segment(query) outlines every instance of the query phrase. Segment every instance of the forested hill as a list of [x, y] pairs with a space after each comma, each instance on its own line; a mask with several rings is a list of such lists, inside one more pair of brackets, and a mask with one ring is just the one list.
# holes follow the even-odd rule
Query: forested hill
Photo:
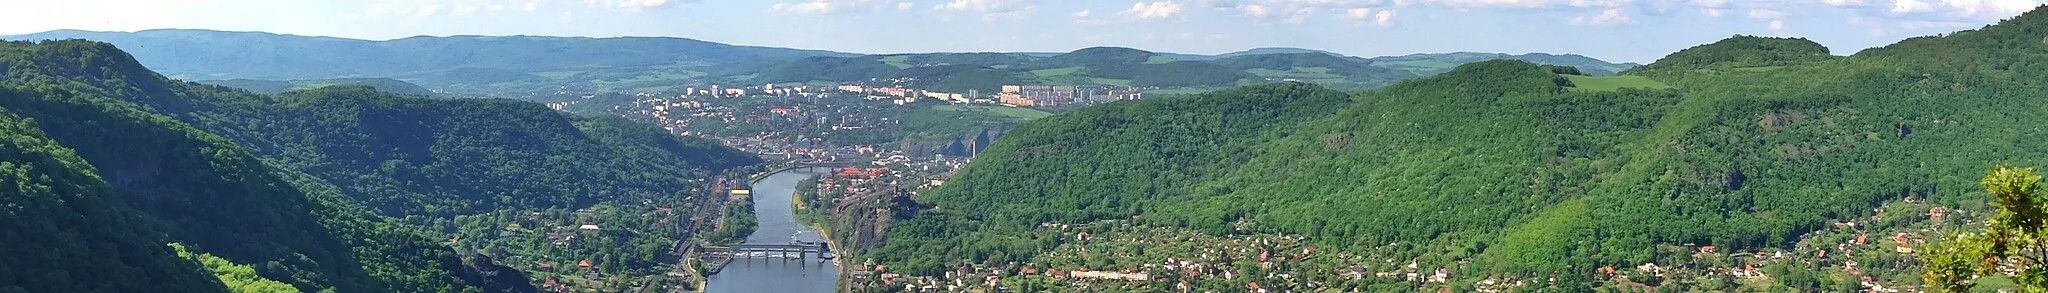
[[[463, 255], [437, 239], [450, 239], [458, 215], [580, 209], [602, 202], [671, 202], [696, 189], [711, 172], [758, 162], [753, 156], [700, 139], [677, 138], [654, 126], [615, 118], [570, 117], [537, 104], [506, 100], [436, 100], [382, 93], [363, 86], [332, 87], [267, 96], [230, 88], [169, 80], [146, 69], [127, 54], [103, 42], [51, 41], [38, 43], [0, 42], [0, 107], [11, 113], [9, 125], [37, 125], [42, 135], [19, 131], [23, 137], [45, 136], [87, 162], [39, 172], [99, 174], [123, 204], [73, 206], [78, 214], [131, 214], [143, 217], [140, 224], [107, 218], [70, 228], [92, 231], [87, 242], [52, 242], [47, 252], [53, 256], [109, 253], [124, 243], [145, 243], [157, 248], [132, 250], [137, 256], [121, 259], [137, 269], [194, 267], [157, 258], [174, 241], [197, 255], [187, 258], [225, 272], [252, 269], [261, 280], [224, 272], [215, 282], [246, 283], [282, 282], [303, 291], [380, 292], [530, 291], [534, 289], [520, 273]], [[644, 233], [601, 237], [611, 248], [573, 251], [580, 257], [600, 257], [608, 271], [652, 268], [660, 253], [620, 250], [665, 247], [680, 230], [654, 226]], [[0, 266], [0, 279], [90, 274], [94, 268], [20, 257]], [[64, 288], [92, 288], [91, 279], [72, 277], [25, 283], [32, 292], [73, 291]], [[128, 276], [161, 276], [166, 284], [180, 284], [179, 272], [163, 271]], [[3, 206], [38, 206], [34, 198], [8, 196]], [[541, 251], [501, 252], [537, 259], [553, 256]], [[91, 192], [91, 181], [53, 183]], [[16, 234], [9, 229], [8, 240], [53, 236]], [[489, 237], [472, 237], [468, 242], [502, 244]], [[194, 287], [164, 290], [180, 292], [218, 291]], [[63, 194], [87, 199], [91, 194]]]
[[[200, 264], [182, 260], [166, 244], [171, 240], [133, 212], [95, 170], [70, 149], [47, 137], [36, 123], [0, 109], [0, 180], [6, 208], [0, 212], [0, 242], [6, 242], [11, 252], [0, 256], [0, 292], [137, 292], [155, 290], [190, 292], [226, 292], [227, 288], [200, 268]], [[0, 97], [14, 99], [19, 93], [0, 87]], [[95, 276], [154, 276], [150, 278], [103, 279]]]
[[[156, 114], [95, 93], [68, 90], [56, 80], [10, 79], [0, 84], [0, 107], [19, 116], [6, 116], [14, 126], [32, 122], [56, 146], [40, 146], [45, 149], [61, 147], [81, 158], [62, 165], [40, 164], [39, 172], [98, 174], [61, 177], [60, 188], [6, 195], [7, 206], [38, 206], [37, 202], [55, 199], [30, 196], [82, 197], [89, 200], [73, 202], [72, 211], [10, 212], [10, 217], [20, 217], [35, 229], [7, 231], [6, 241], [45, 249], [20, 251], [5, 264], [9, 285], [0, 289], [22, 292], [96, 291], [101, 292], [146, 291], [208, 292], [226, 290], [220, 282], [252, 281], [230, 278], [196, 284], [185, 278], [199, 264], [164, 258], [172, 241], [237, 264], [256, 265], [261, 278], [287, 283], [302, 291], [373, 292], [453, 292], [469, 286], [460, 276], [476, 276], [462, 270], [461, 261], [452, 251], [407, 228], [398, 226], [342, 201], [332, 187], [266, 163], [228, 141]], [[0, 67], [13, 78], [34, 67], [55, 68], [63, 65], [20, 62], [24, 50], [95, 50], [96, 46], [68, 43], [35, 45], [8, 43], [0, 46]], [[134, 215], [140, 220], [123, 220], [123, 216], [106, 216], [85, 221], [65, 220], [89, 215]], [[131, 270], [119, 275], [96, 275], [124, 265]], [[96, 256], [132, 253], [116, 259], [93, 262]], [[111, 68], [85, 76], [113, 77]], [[94, 203], [94, 196], [108, 202]]]
[[[715, 171], [756, 162], [751, 156], [706, 140], [656, 136], [663, 132], [651, 126], [624, 131], [617, 130], [632, 122], [609, 119], [570, 117], [537, 104], [499, 99], [436, 100], [379, 93], [366, 87], [334, 87], [269, 96], [255, 95], [227, 88], [169, 81], [139, 69], [108, 45], [77, 44], [78, 50], [51, 49], [74, 45], [67, 41], [30, 49], [48, 60], [83, 59], [87, 68], [46, 68], [15, 73], [16, 79], [76, 80], [88, 90], [102, 91], [236, 141], [264, 155], [281, 159], [311, 173], [334, 181], [352, 196], [392, 215], [419, 213], [469, 213], [490, 210], [507, 198], [522, 207], [585, 206], [604, 196], [645, 197], [687, 189], [689, 174]], [[71, 71], [116, 70], [122, 74], [107, 76], [64, 76]]]
[[[1561, 282], [1536, 284], [1574, 290], [1595, 285], [1593, 267], [1691, 263], [1657, 246], [1716, 246], [1731, 252], [1793, 247], [1801, 237], [1834, 221], [1870, 217], [1879, 204], [1913, 197], [1951, 206], [1980, 197], [1971, 187], [1985, 168], [2000, 163], [2041, 164], [2048, 152], [2025, 142], [2048, 134], [2048, 120], [2037, 119], [2048, 70], [2048, 7], [1982, 29], [1918, 38], [1837, 58], [1793, 40], [1739, 37], [1673, 54], [1635, 75], [1596, 77], [1577, 75], [1580, 70], [1514, 61], [1477, 61], [1444, 73], [1342, 98], [1308, 85], [1259, 86], [1184, 98], [1123, 102], [1024, 123], [940, 187], [915, 198], [929, 210], [890, 227], [888, 246], [871, 254], [893, 267], [924, 274], [969, 263], [1048, 266], [1040, 254], [1075, 238], [1035, 232], [1045, 223], [1080, 224], [1115, 220], [1220, 235], [1298, 235], [1314, 247], [1456, 271], [1453, 283], [1468, 286], [1488, 277], [1557, 277]], [[1285, 284], [1282, 278], [1250, 274], [1270, 270], [1238, 262], [1247, 273], [1227, 282], [1203, 278], [1196, 287], [1223, 288]], [[1407, 292], [1425, 284], [1366, 276], [1329, 287]], [[1883, 281], [1918, 273], [1884, 270]], [[1811, 290], [1820, 282], [1786, 285]]]

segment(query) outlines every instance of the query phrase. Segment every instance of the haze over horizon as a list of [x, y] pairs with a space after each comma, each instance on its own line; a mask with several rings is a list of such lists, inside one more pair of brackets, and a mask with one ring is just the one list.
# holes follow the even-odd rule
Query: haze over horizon
[[1843, 55], [1907, 38], [1976, 28], [2042, 5], [2046, 0], [1825, 0], [1810, 2], [1763, 0], [1360, 0], [1174, 0], [1152, 1], [937, 0], [781, 0], [752, 2], [683, 0], [376, 0], [372, 1], [140, 0], [33, 0], [3, 5], [17, 16], [0, 20], [0, 36], [58, 30], [130, 31], [173, 28], [242, 31], [379, 40], [425, 35], [659, 36], [688, 38], [739, 45], [783, 47], [862, 53], [967, 52], [1062, 52], [1093, 46], [1118, 46], [1173, 53], [1217, 54], [1264, 47], [1297, 47], [1361, 56], [1468, 51], [1477, 52], [1579, 54], [1615, 62], [1650, 62], [1670, 52], [1738, 34], [1807, 37]]

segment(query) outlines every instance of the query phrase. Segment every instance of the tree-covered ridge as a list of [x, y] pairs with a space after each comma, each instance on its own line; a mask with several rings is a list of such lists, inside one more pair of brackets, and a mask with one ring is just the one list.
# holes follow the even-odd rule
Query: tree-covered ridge
[[[10, 252], [0, 256], [0, 292], [136, 292], [156, 290], [186, 292], [227, 292], [227, 288], [203, 272], [197, 263], [185, 261], [164, 244], [170, 239], [136, 215], [87, 163], [74, 152], [46, 136], [35, 122], [0, 108], [0, 243], [6, 243]], [[12, 96], [19, 93], [0, 88], [0, 96]], [[101, 278], [105, 276], [149, 276], [145, 278]]]
[[1030, 63], [1027, 67], [1036, 69], [1057, 68], [1064, 67], [1146, 63], [1152, 60], [1157, 54], [1152, 52], [1130, 48], [1120, 47], [1089, 47], [1066, 53], [1047, 57]]
[[982, 52], [978, 53], [942, 53], [886, 55], [878, 56], [885, 60], [895, 56], [902, 56], [904, 65], [916, 67], [939, 65], [966, 65], [988, 67], [1012, 65], [1031, 60], [1028, 56], [1009, 53]]
[[1586, 74], [1599, 76], [1610, 75], [1640, 66], [1635, 63], [1614, 63], [1576, 54], [1562, 54], [1530, 53], [1515, 55], [1499, 53], [1455, 52], [1453, 53], [1430, 53], [1395, 56], [1387, 56], [1367, 58], [1374, 66], [1407, 71], [1419, 75], [1431, 75], [1448, 71], [1458, 65], [1475, 62], [1493, 60], [1519, 60], [1538, 64], [1576, 67]]
[[335, 290], [339, 292], [387, 292], [392, 291], [451, 292], [463, 287], [452, 252], [406, 229], [381, 222], [379, 218], [348, 207], [327, 186], [325, 193], [318, 183], [296, 180], [224, 139], [204, 133], [176, 121], [107, 98], [29, 83], [25, 88], [8, 87], [0, 98], [0, 106], [34, 119], [51, 138], [77, 151], [78, 156], [103, 173], [110, 188], [147, 221], [136, 224], [164, 231], [170, 239], [235, 262], [263, 264], [260, 275], [289, 283], [304, 291]]
[[1370, 61], [1364, 59], [1345, 57], [1328, 53], [1315, 52], [1311, 53], [1285, 53], [1242, 55], [1214, 60], [1209, 62], [1233, 69], [1249, 71], [1255, 69], [1285, 72], [1312, 72], [1332, 74], [1347, 81], [1375, 88], [1388, 85], [1398, 81], [1421, 77], [1407, 71], [1371, 65]]
[[1630, 70], [1648, 72], [1679, 70], [1759, 68], [1796, 65], [1835, 58], [1826, 47], [1805, 38], [1769, 37], [1738, 35], [1712, 43], [1696, 46], [1678, 51], [1647, 65]]
[[1328, 67], [1333, 73], [1350, 74], [1364, 73], [1374, 70], [1389, 70], [1373, 68], [1364, 62], [1326, 53], [1290, 53], [1286, 54], [1266, 54], [1246, 55], [1222, 58], [1209, 62], [1235, 69], [1260, 69], [1287, 70], [1299, 67]]
[[361, 87], [331, 87], [279, 95], [275, 105], [250, 111], [264, 116], [265, 124], [214, 125], [223, 131], [260, 134], [259, 140], [279, 143], [275, 149], [262, 149], [323, 178], [328, 178], [370, 207], [394, 215], [442, 215], [467, 214], [507, 207], [583, 207], [601, 200], [670, 196], [694, 186], [686, 177], [755, 162], [751, 156], [699, 139], [682, 140], [656, 128], [618, 119], [572, 118], [533, 103], [492, 99], [432, 100], [383, 94]]
[[874, 57], [829, 57], [819, 56], [799, 59], [777, 65], [754, 78], [755, 81], [768, 82], [848, 81], [860, 81], [872, 78], [891, 78], [903, 70], [887, 64]]
[[952, 177], [964, 187], [944, 189], [919, 200], [934, 205], [935, 212], [926, 212], [904, 223], [892, 224], [890, 240], [879, 250], [885, 259], [907, 261], [922, 270], [934, 270], [958, 259], [1025, 260], [1036, 250], [1052, 246], [1052, 239], [1022, 239], [1012, 238], [1044, 221], [1071, 222], [1122, 218], [1153, 212], [1149, 208], [1177, 200], [1174, 195], [1249, 158], [1261, 141], [1285, 135], [1292, 123], [1323, 115], [1347, 102], [1346, 94], [1306, 84], [1285, 83], [1250, 87], [1182, 98], [1111, 103], [1047, 118], [1056, 122], [1031, 122], [1009, 132], [1008, 136], [977, 157], [976, 166]]
[[419, 85], [399, 80], [387, 78], [339, 78], [337, 79], [298, 80], [263, 80], [241, 79], [197, 81], [199, 83], [232, 87], [242, 89], [259, 94], [271, 95], [298, 90], [305, 90], [337, 85], [358, 85], [372, 87], [380, 91], [396, 94], [418, 96], [432, 96], [434, 92]]
[[1130, 63], [1089, 66], [1081, 70], [1085, 75], [1098, 78], [1129, 80], [1129, 85], [1139, 87], [1179, 87], [1202, 86], [1228, 86], [1235, 85], [1242, 79], [1252, 75], [1212, 63], [1189, 61], [1175, 61], [1165, 63]]
[[[122, 98], [216, 134], [334, 183], [349, 196], [389, 215], [447, 216], [493, 210], [502, 206], [539, 208], [587, 206], [597, 200], [671, 195], [692, 187], [689, 176], [757, 162], [752, 156], [700, 139], [676, 138], [653, 126], [620, 126], [628, 121], [570, 117], [537, 104], [499, 99], [438, 100], [381, 93], [364, 86], [342, 86], [264, 96], [220, 87], [170, 81], [140, 68], [139, 64], [108, 44], [82, 41], [58, 41], [13, 47], [31, 58], [0, 59], [10, 78], [26, 83], [41, 83]], [[118, 74], [68, 74], [108, 68], [121, 68]], [[85, 62], [59, 62], [74, 58]]]
[[[503, 214], [581, 209], [598, 201], [659, 202], [675, 207], [710, 172], [758, 162], [753, 156], [700, 139], [676, 137], [657, 127], [616, 118], [572, 118], [537, 104], [497, 99], [437, 100], [383, 93], [364, 86], [340, 86], [269, 96], [223, 87], [171, 81], [142, 68], [126, 54], [104, 43], [81, 41], [0, 44], [1, 107], [37, 120], [42, 130], [98, 169], [150, 228], [168, 235], [166, 241], [182, 243], [195, 252], [250, 266], [260, 278], [284, 282], [303, 291], [374, 292], [532, 291], [523, 274], [492, 264], [484, 257], [459, 257], [438, 233], [457, 230], [454, 214]], [[605, 264], [607, 272], [652, 267], [683, 222], [664, 221], [669, 225], [594, 239], [619, 245], [574, 251], [580, 256], [620, 261]], [[639, 216], [656, 208], [639, 206], [604, 220], [656, 222]], [[469, 249], [485, 248], [491, 239], [480, 237]], [[495, 235], [502, 224], [474, 235]], [[405, 220], [396, 221], [373, 212], [371, 208]], [[629, 247], [636, 255], [619, 255]]]
[[[1025, 123], [941, 187], [917, 198], [930, 209], [891, 227], [889, 245], [874, 254], [887, 263], [921, 273], [972, 263], [1030, 262], [1032, 255], [1073, 239], [1039, 237], [1028, 230], [1041, 224], [1118, 220], [1226, 234], [1303, 235], [1312, 246], [1452, 269], [1465, 285], [1489, 276], [1558, 277], [1563, 290], [1598, 285], [1592, 268], [1686, 261], [1658, 246], [1716, 246], [1724, 251], [1791, 250], [1801, 237], [1848, 219], [1869, 218], [1881, 203], [1911, 198], [1952, 205], [1972, 197], [1971, 185], [1984, 167], [2003, 162], [2036, 165], [2048, 152], [2026, 143], [2047, 135], [2048, 123], [2035, 118], [2048, 69], [2048, 8], [1981, 29], [1910, 40], [1842, 59], [1802, 45], [1802, 40], [1739, 37], [1679, 53], [1637, 73], [1676, 88], [1659, 90], [1567, 91], [1563, 70], [1515, 61], [1469, 63], [1449, 72], [1355, 95], [1347, 104], [1317, 106], [1338, 109], [1261, 127], [1277, 130], [1252, 134], [1178, 133], [1227, 144], [1184, 148], [1163, 129], [1217, 129], [1199, 116], [1160, 120], [1156, 114], [1080, 111]], [[1193, 103], [1183, 113], [1216, 113], [1242, 109]], [[1122, 102], [1116, 109], [1192, 100]], [[1202, 158], [1200, 162], [1157, 165], [1159, 158]], [[1239, 90], [1207, 98], [1252, 97]], [[1791, 288], [1810, 291], [1823, 282], [1801, 283]], [[939, 255], [907, 255], [896, 251], [939, 251]], [[1272, 284], [1255, 276], [1244, 281]]]

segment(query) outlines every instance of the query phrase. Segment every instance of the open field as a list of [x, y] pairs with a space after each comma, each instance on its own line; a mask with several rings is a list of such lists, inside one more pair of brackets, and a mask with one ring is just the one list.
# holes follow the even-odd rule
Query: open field
[[1657, 89], [1672, 88], [1668, 85], [1642, 76], [1603, 76], [1599, 77], [1578, 75], [1563, 75], [1574, 84], [1576, 90], [1601, 91], [1611, 91], [1623, 88], [1640, 88]]
[[932, 109], [943, 111], [987, 111], [995, 114], [1007, 116], [1023, 120], [1037, 119], [1054, 115], [1051, 113], [1035, 109], [1003, 106], [969, 105], [935, 105]]

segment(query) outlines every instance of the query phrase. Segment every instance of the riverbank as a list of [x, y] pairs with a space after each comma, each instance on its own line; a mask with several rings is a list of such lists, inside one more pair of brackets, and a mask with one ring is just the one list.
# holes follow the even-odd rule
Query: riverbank
[[[799, 224], [819, 233], [821, 239], [826, 242], [828, 248], [835, 256], [831, 261], [838, 269], [838, 277], [835, 283], [835, 292], [846, 292], [848, 267], [845, 261], [849, 256], [845, 254], [846, 250], [834, 236], [829, 224], [820, 221], [830, 221], [829, 211], [823, 211], [824, 215], [820, 215], [820, 211], [810, 209], [801, 197], [805, 191], [816, 192], [815, 185], [808, 185], [799, 183], [790, 195], [793, 218], [798, 220]], [[814, 178], [819, 175], [813, 175]]]

